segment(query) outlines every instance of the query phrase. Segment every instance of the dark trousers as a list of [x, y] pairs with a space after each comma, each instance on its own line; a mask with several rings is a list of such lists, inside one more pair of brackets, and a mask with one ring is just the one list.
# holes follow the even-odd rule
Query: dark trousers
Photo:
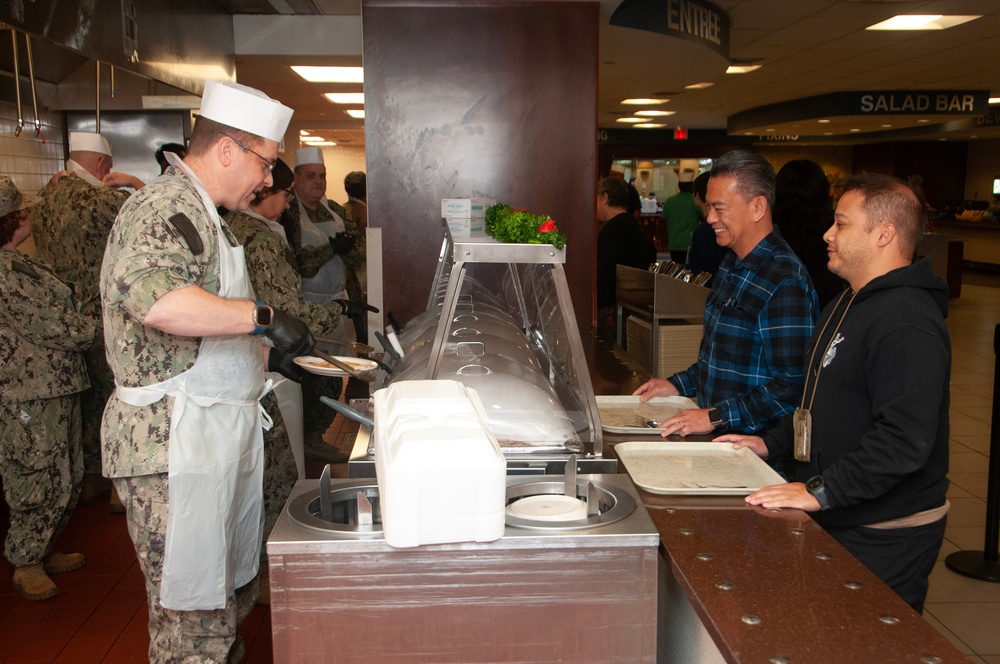
[[922, 613], [928, 587], [928, 577], [934, 567], [943, 539], [947, 517], [928, 525], [895, 529], [881, 529], [861, 527], [826, 529], [834, 538], [905, 601], [918, 612]]

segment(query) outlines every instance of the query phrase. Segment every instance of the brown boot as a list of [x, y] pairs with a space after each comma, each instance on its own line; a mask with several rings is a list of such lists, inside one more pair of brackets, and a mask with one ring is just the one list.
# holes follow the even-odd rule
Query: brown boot
[[27, 600], [36, 601], [48, 599], [59, 594], [59, 589], [47, 575], [42, 563], [33, 565], [16, 567], [13, 574], [13, 585]]
[[73, 571], [82, 567], [85, 563], [85, 558], [83, 554], [79, 553], [68, 553], [52, 552], [44, 561], [43, 565], [45, 573], [52, 574], [58, 574]]

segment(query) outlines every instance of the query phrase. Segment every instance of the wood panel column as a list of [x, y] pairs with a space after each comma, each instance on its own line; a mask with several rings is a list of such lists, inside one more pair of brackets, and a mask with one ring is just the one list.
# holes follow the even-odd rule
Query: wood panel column
[[485, 196], [540, 214], [549, 214], [568, 237], [566, 269], [578, 322], [591, 325], [594, 314], [596, 109], [599, 6], [596, 2], [548, 2], [365, 0], [362, 6], [366, 120], [366, 143], [370, 225], [383, 229], [385, 305], [403, 323], [425, 308], [445, 227], [440, 215], [440, 199]]

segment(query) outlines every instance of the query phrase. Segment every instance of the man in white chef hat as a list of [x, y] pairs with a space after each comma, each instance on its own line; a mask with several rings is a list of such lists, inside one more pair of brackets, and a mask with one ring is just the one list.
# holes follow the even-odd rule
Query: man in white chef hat
[[[133, 176], [112, 171], [113, 161], [111, 146], [105, 137], [96, 132], [74, 131], [69, 133], [69, 153], [65, 168], [39, 192], [39, 202], [34, 213], [33, 238], [39, 253], [51, 266], [60, 279], [74, 284], [81, 312], [96, 318], [100, 312], [99, 275], [107, 238], [113, 223], [128, 194], [113, 188], [121, 184], [140, 189], [143, 183]], [[103, 341], [84, 352], [91, 385], [81, 396], [82, 443], [84, 452], [84, 478], [80, 492], [80, 504], [90, 504], [111, 494], [113, 511], [124, 511], [111, 492], [110, 483], [101, 474], [100, 426], [104, 407], [114, 388], [114, 380], [106, 359]]]
[[[364, 304], [356, 272], [363, 266], [366, 256], [366, 244], [362, 233], [340, 205], [326, 198], [327, 178], [322, 150], [318, 146], [297, 149], [295, 169], [294, 197], [281, 219], [290, 247], [295, 255], [302, 281], [302, 292], [305, 300], [324, 305], [340, 304], [342, 317], [333, 337], [347, 342], [355, 340], [355, 328], [348, 319], [360, 319], [375, 309]], [[321, 404], [320, 396], [339, 399], [341, 388], [340, 381], [307, 376], [303, 383], [304, 429], [306, 456], [323, 459], [329, 455], [329, 446], [322, 439], [337, 413]], [[351, 377], [348, 382], [347, 397], [368, 397], [368, 386]], [[330, 352], [343, 354], [343, 348], [330, 348]]]
[[256, 600], [258, 555], [262, 536], [262, 417], [257, 400], [266, 392], [264, 369], [289, 375], [292, 357], [310, 352], [314, 343], [305, 323], [254, 298], [241, 249], [215, 208], [246, 209], [255, 192], [272, 184], [271, 171], [293, 110], [253, 89], [230, 82], [208, 81], [185, 159], [169, 155], [174, 170], [138, 191], [123, 207], [110, 235], [101, 276], [101, 292], [108, 354], [117, 387], [106, 408], [102, 432], [104, 469], [127, 507], [129, 528], [147, 583], [151, 662], [184, 661], [215, 662], [239, 661], [244, 647], [237, 630]]

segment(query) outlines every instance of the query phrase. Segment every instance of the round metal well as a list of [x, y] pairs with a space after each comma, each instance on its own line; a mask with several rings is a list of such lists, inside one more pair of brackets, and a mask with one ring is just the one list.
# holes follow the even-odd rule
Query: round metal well
[[[533, 520], [507, 515], [506, 524], [512, 527], [535, 530], [581, 530], [617, 522], [629, 516], [636, 508], [636, 502], [628, 492], [600, 481], [581, 479], [576, 483], [576, 498], [586, 501], [588, 494], [588, 485], [593, 486], [598, 502], [598, 514], [586, 518], [563, 521], [551, 521]], [[513, 481], [508, 484], [506, 495], [508, 505], [521, 498], [546, 494], [563, 495], [565, 491], [565, 482], [556, 476], [552, 479], [536, 480], [536, 479]]]
[[[379, 490], [377, 484], [360, 484], [352, 486], [341, 486], [330, 489], [332, 520], [322, 519], [321, 508], [320, 489], [309, 490], [292, 500], [287, 507], [289, 515], [293, 521], [305, 526], [327, 532], [341, 534], [352, 537], [366, 538], [383, 536], [379, 499]], [[371, 504], [372, 525], [361, 525], [357, 523], [358, 504], [357, 493], [362, 493]]]

